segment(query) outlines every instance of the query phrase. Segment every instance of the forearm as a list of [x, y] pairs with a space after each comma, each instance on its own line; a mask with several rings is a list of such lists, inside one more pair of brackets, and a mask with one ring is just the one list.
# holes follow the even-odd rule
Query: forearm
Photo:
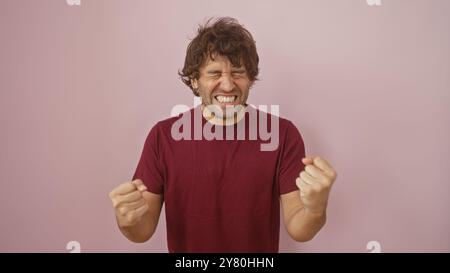
[[312, 213], [303, 207], [297, 210], [295, 214], [292, 215], [287, 225], [287, 230], [291, 237], [295, 240], [301, 242], [305, 242], [311, 240], [319, 231], [326, 223], [326, 210], [322, 213]]

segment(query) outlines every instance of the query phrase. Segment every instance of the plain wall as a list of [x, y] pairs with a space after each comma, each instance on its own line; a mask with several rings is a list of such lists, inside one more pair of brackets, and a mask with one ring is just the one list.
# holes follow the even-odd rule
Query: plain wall
[[260, 58], [260, 79], [251, 90], [249, 104], [280, 104], [280, 115], [291, 120], [301, 131], [308, 155], [321, 155], [332, 163], [339, 174], [330, 198], [327, 224], [313, 240], [307, 243], [296, 243], [290, 239], [281, 225], [280, 252], [368, 252], [365, 245], [370, 241], [379, 241], [382, 252], [450, 252], [450, 30], [450, 0], [383, 0], [381, 6], [369, 6], [365, 0], [245, 1], [205, 1], [81, 0], [81, 6], [70, 6], [63, 0], [0, 0], [0, 7], [0, 252], [67, 252], [66, 245], [71, 240], [80, 242], [82, 252], [167, 252], [164, 212], [154, 237], [145, 244], [132, 244], [118, 231], [108, 193], [116, 185], [131, 180], [147, 133], [156, 122], [169, 116], [173, 106], [179, 104], [193, 105], [193, 94], [178, 78], [177, 71], [182, 68], [187, 44], [194, 37], [197, 25], [212, 16], [233, 16], [246, 26], [255, 38]]

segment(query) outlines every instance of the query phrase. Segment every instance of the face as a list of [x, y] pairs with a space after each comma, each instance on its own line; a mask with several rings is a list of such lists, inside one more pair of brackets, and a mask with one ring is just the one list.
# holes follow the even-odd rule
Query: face
[[246, 70], [244, 66], [238, 67], [234, 67], [230, 61], [225, 56], [216, 55], [212, 61], [209, 57], [199, 70], [199, 79], [193, 79], [191, 83], [194, 88], [199, 92], [199, 95], [202, 99], [202, 104], [208, 107], [212, 106], [222, 110], [215, 112], [216, 117], [228, 118], [233, 116], [236, 111], [235, 108], [240, 108], [246, 104], [250, 88], [252, 83], [249, 78]]

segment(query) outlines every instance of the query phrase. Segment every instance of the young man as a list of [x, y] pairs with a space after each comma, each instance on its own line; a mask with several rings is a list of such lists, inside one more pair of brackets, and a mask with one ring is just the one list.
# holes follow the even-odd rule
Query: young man
[[[292, 239], [301, 242], [311, 240], [325, 224], [327, 203], [331, 187], [336, 178], [336, 172], [326, 160], [320, 157], [305, 157], [304, 143], [298, 130], [290, 121], [255, 109], [246, 103], [252, 84], [257, 80], [259, 60], [253, 38], [245, 28], [232, 18], [220, 18], [199, 28], [197, 35], [188, 46], [184, 67], [180, 74], [183, 81], [202, 101], [202, 105], [182, 114], [159, 122], [152, 128], [145, 142], [142, 154], [132, 181], [120, 185], [110, 192], [119, 229], [132, 242], [144, 242], [150, 239], [156, 229], [162, 206], [165, 201], [168, 247], [170, 252], [278, 252], [281, 202], [284, 224]], [[267, 130], [275, 134], [275, 145], [267, 146]], [[209, 133], [209, 138], [198, 134]]]

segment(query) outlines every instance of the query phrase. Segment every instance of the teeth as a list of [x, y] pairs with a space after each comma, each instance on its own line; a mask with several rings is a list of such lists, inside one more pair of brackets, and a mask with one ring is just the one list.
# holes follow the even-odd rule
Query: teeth
[[235, 96], [217, 96], [216, 99], [221, 103], [229, 103], [234, 102], [235, 98]]

